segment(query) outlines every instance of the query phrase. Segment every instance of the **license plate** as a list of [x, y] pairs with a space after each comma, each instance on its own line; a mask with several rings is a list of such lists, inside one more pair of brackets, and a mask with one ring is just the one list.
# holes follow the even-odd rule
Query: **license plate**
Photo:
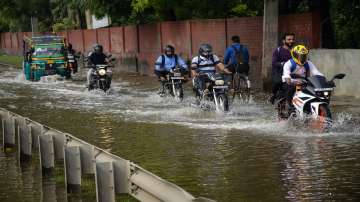
[[181, 80], [185, 78], [183, 77], [171, 77], [171, 79], [176, 80]]
[[229, 87], [227, 86], [213, 86], [214, 89], [227, 89]]
[[68, 60], [68, 62], [70, 62], [74, 63], [76, 61], [72, 60]]
[[174, 73], [174, 77], [181, 77], [181, 73]]

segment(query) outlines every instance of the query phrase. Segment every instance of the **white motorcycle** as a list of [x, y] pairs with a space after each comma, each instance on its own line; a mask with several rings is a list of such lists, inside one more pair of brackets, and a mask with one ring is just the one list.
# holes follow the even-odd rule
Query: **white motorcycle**
[[332, 92], [336, 86], [335, 87], [334, 80], [337, 79], [343, 79], [345, 76], [345, 74], [338, 74], [334, 76], [335, 77], [328, 82], [325, 77], [321, 76], [314, 76], [306, 78], [297, 76], [298, 75], [292, 75], [292, 77], [301, 80], [302, 85], [296, 85], [296, 91], [293, 97], [292, 102], [295, 109], [289, 113], [289, 106], [285, 97], [284, 96], [276, 101], [276, 106], [278, 111], [278, 115], [279, 119], [286, 119], [289, 117], [296, 117], [304, 121], [308, 125], [311, 130], [318, 132], [322, 132], [326, 131], [331, 128], [332, 124], [332, 117], [329, 105]]

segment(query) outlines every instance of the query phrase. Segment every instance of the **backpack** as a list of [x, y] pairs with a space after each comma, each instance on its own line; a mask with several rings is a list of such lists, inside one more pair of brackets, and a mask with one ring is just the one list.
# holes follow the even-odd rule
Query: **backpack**
[[[162, 61], [160, 66], [163, 68], [165, 68], [165, 55], [161, 55], [162, 58], [161, 59]], [[175, 68], [178, 64], [178, 57], [175, 53], [174, 57], [175, 55]]]
[[236, 45], [233, 45], [231, 46], [235, 53], [235, 56], [238, 64], [244, 63], [244, 56], [243, 47], [244, 46], [240, 45], [240, 49], [239, 50], [234, 46]]
[[[306, 76], [304, 77], [308, 77], [310, 72], [309, 69], [310, 71], [310, 67], [307, 61], [304, 65], [305, 70], [305, 74]], [[295, 71], [297, 65], [295, 61], [291, 58], [290, 60], [291, 64], [291, 74], [294, 70]]]

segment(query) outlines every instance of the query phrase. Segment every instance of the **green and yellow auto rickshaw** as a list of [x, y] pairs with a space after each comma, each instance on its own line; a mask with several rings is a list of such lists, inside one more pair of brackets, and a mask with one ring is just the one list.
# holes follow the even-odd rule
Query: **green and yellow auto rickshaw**
[[45, 76], [54, 75], [59, 75], [67, 79], [71, 78], [71, 70], [67, 67], [66, 56], [65, 41], [64, 37], [60, 36], [38, 36], [40, 37], [24, 38], [24, 42], [23, 46], [24, 52], [23, 71], [25, 75], [26, 80], [35, 81], [39, 81], [41, 77]]

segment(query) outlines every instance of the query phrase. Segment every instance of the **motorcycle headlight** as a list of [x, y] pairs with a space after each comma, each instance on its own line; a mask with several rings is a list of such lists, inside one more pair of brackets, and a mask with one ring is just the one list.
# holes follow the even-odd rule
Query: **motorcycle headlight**
[[215, 83], [215, 85], [224, 85], [224, 80], [216, 80]]
[[326, 96], [326, 98], [329, 94], [329, 92], [324, 92], [324, 96]]
[[99, 75], [104, 76], [106, 74], [106, 70], [105, 69], [101, 69], [97, 72], [99, 72]]

